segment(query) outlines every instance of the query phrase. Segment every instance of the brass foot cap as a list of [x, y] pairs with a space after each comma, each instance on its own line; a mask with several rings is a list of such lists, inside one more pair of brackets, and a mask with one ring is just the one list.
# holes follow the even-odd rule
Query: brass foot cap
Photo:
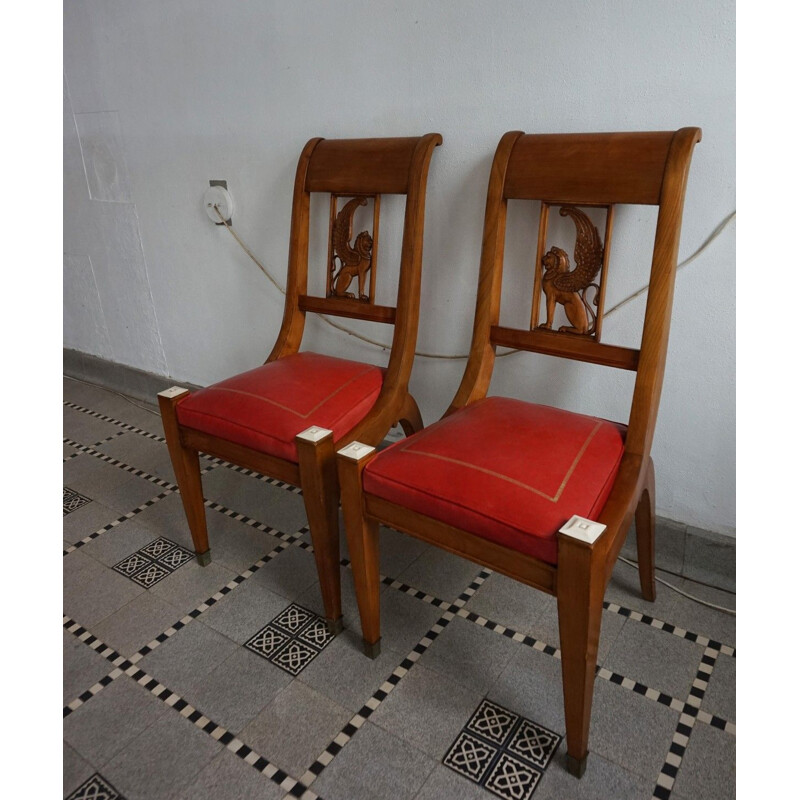
[[376, 658], [380, 655], [381, 649], [381, 640], [379, 639], [373, 643], [363, 642], [363, 647], [365, 655], [372, 659]]
[[566, 764], [568, 772], [577, 778], [581, 778], [585, 772], [587, 759], [588, 755], [581, 759], [577, 759], [567, 754], [566, 757]]
[[211, 557], [210, 550], [208, 550], [203, 553], [196, 553], [196, 558], [199, 565], [205, 567], [211, 563]]
[[343, 617], [341, 616], [334, 620], [328, 619], [325, 620], [328, 631], [332, 636], [336, 636], [343, 631]]

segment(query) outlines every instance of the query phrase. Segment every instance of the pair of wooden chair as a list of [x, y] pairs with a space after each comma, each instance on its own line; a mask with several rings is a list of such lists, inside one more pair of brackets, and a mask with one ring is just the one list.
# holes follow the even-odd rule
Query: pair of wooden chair
[[[341, 627], [338, 513], [339, 486], [366, 653], [375, 657], [380, 641], [378, 523], [383, 523], [557, 597], [569, 770], [580, 777], [585, 767], [603, 596], [614, 564], [635, 516], [641, 587], [645, 599], [654, 600], [654, 469], [650, 453], [664, 369], [684, 198], [691, 156], [701, 130], [684, 128], [674, 132], [547, 135], [505, 134], [499, 143], [490, 173], [471, 352], [461, 384], [443, 419], [423, 430], [418, 407], [408, 391], [418, 318], [426, 174], [438, 133], [413, 139], [314, 141], [302, 151], [295, 186], [286, 305], [279, 340], [265, 365], [193, 394], [177, 387], [159, 395], [167, 440], [199, 560], [209, 560], [198, 456], [200, 450], [302, 487], [329, 628]], [[498, 345], [637, 372], [627, 425], [536, 404], [487, 395]], [[600, 342], [614, 209], [618, 203], [658, 206], [648, 297], [640, 348], [627, 348]], [[507, 206], [510, 199], [541, 202], [530, 327], [521, 330], [499, 324]], [[298, 351], [308, 310], [395, 324], [387, 370]], [[379, 207], [382, 193], [406, 194], [405, 222], [396, 307], [374, 305]], [[326, 298], [307, 297], [309, 192], [331, 192], [330, 241]], [[547, 245], [551, 210], [574, 222], [574, 269], [565, 248]], [[373, 231], [352, 239], [354, 210], [369, 202], [373, 207]], [[408, 437], [378, 453], [376, 447], [398, 420]], [[602, 237], [593, 219], [605, 218]], [[347, 289], [358, 278], [358, 294]], [[339, 209], [339, 198], [353, 198]]]

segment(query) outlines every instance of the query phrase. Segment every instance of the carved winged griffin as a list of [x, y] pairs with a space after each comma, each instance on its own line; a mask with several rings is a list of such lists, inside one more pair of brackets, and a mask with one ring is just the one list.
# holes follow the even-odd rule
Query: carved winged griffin
[[365, 292], [366, 277], [372, 265], [373, 238], [366, 230], [358, 234], [352, 246], [350, 242], [353, 234], [353, 218], [357, 207], [366, 205], [368, 199], [356, 197], [347, 202], [338, 213], [334, 222], [332, 231], [333, 253], [332, 262], [330, 266], [331, 276], [329, 296], [354, 298], [355, 295], [347, 290], [354, 278], [358, 277], [359, 300], [366, 301], [370, 298]]
[[[596, 326], [596, 316], [586, 298], [586, 292], [590, 287], [599, 288], [594, 282], [602, 266], [604, 249], [597, 229], [583, 211], [571, 206], [560, 207], [559, 215], [572, 217], [576, 227], [575, 268], [571, 270], [569, 258], [565, 250], [554, 246], [542, 257], [543, 276], [542, 287], [546, 297], [547, 319], [539, 328], [552, 330], [556, 304], [562, 304], [571, 326], [560, 326], [559, 331], [580, 334], [592, 334]], [[597, 291], [593, 303], [597, 306]]]

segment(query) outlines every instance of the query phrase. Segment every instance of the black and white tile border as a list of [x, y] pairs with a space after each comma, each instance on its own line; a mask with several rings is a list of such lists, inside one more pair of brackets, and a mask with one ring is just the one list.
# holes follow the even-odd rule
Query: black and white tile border
[[[431, 595], [392, 578], [381, 576], [384, 584], [438, 608], [455, 611], [456, 615], [514, 641], [560, 660], [561, 656], [560, 650], [527, 634], [522, 633], [463, 608], [458, 608], [453, 604]], [[680, 712], [684, 711], [687, 703], [598, 665], [595, 676]], [[698, 720], [732, 735], [736, 733], [735, 723], [700, 710], [697, 715]], [[655, 627], [685, 638], [702, 643], [707, 638], [694, 634], [682, 636], [688, 632], [674, 626], [655, 620]], [[718, 645], [723, 653], [735, 656], [735, 649], [725, 645]], [[636, 619], [637, 612], [621, 609], [628, 612], [632, 619]], [[350, 562], [343, 559], [342, 564], [347, 566]], [[719, 644], [713, 642], [712, 647]]]
[[64, 406], [105, 422], [107, 422], [120, 428], [124, 431], [132, 432], [161, 443], [166, 443], [164, 437], [152, 433], [109, 416], [100, 413], [80, 405], [67, 401], [63, 401]]
[[[302, 542], [300, 538], [307, 528], [303, 528], [293, 537], [284, 533], [284, 539], [275, 548], [237, 576], [215, 593], [140, 649], [128, 659], [104, 645], [78, 623], [68, 617], [64, 617], [63, 622], [65, 628], [93, 649], [104, 648], [99, 652], [117, 667], [125, 662], [134, 664], [158, 647], [230, 593], [293, 543], [292, 538]], [[122, 673], [116, 670], [106, 676], [77, 698], [64, 707], [64, 717], [95, 695]]]
[[313, 612], [293, 602], [246, 642], [244, 647], [261, 656], [282, 670], [295, 677], [323, 651], [334, 637], [328, 630], [325, 620]]
[[[224, 467], [269, 484], [296, 494], [302, 494], [302, 490], [298, 487], [231, 463], [217, 457], [201, 454], [202, 458], [213, 465]], [[119, 427], [125, 432], [133, 433], [166, 445], [166, 440], [162, 437], [132, 425], [123, 422], [115, 418], [95, 412], [85, 407], [65, 401], [63, 405]], [[105, 441], [109, 441], [120, 435], [120, 433], [108, 437]], [[80, 446], [64, 440], [69, 445], [75, 447]]]
[[95, 773], [65, 799], [68, 800], [124, 800], [123, 796], [105, 779], [99, 773]]
[[718, 649], [708, 646], [705, 650], [686, 704], [681, 714], [664, 764], [658, 777], [652, 796], [653, 800], [669, 800], [673, 786], [694, 726], [700, 714], [700, 706], [708, 686], [708, 682], [720, 653]]
[[[597, 676], [680, 711], [678, 727], [653, 795], [660, 800], [669, 796], [695, 721], [711, 725], [731, 735], [735, 735], [735, 724], [703, 711], [699, 708], [710, 674], [720, 652], [736, 657], [735, 648], [616, 604], [605, 602], [604, 609], [705, 646], [706, 650], [690, 695], [685, 703], [603, 668], [598, 668]], [[456, 614], [474, 623], [560, 659], [558, 649], [473, 613], [462, 607], [477, 589], [474, 584], [453, 604], [394, 580], [383, 577], [383, 583], [444, 610], [444, 614], [387, 680], [306, 772], [301, 783], [295, 783], [288, 797], [315, 796], [303, 783], [310, 784], [363, 724]], [[128, 659], [117, 654], [75, 623], [82, 633], [79, 637], [94, 649], [102, 649], [111, 662], [121, 665], [66, 707], [65, 715], [89, 699], [121, 674], [128, 674], [139, 659], [205, 610], [245, 578], [238, 576], [226, 587]], [[65, 554], [90, 541], [176, 490], [165, 492], [68, 549]], [[164, 442], [163, 438], [71, 403], [63, 404], [157, 441]], [[217, 504], [206, 502], [207, 506], [258, 529], [274, 531], [265, 525]], [[295, 492], [296, 488], [217, 459], [208, 458], [216, 466], [224, 466]], [[310, 544], [299, 538], [301, 531], [297, 536], [282, 534], [283, 542], [265, 559], [276, 556], [291, 544], [312, 551]], [[104, 454], [97, 455], [122, 469], [128, 467]], [[492, 573], [482, 570], [479, 585]], [[243, 759], [252, 752], [242, 744]], [[78, 444], [82, 452], [95, 449]], [[133, 475], [141, 472], [129, 467]], [[105, 441], [123, 434], [117, 433]]]
[[63, 489], [63, 517], [92, 502], [92, 500], [76, 492], [68, 487], [64, 486]]
[[[172, 690], [147, 673], [137, 667], [133, 660], [123, 659], [112, 675], [116, 677], [106, 676], [113, 680], [123, 674], [132, 679], [158, 699], [179, 713], [198, 728], [278, 785], [291, 796], [305, 800], [317, 800], [317, 795], [301, 782], [296, 780], [234, 736], [230, 731], [214, 722]], [[86, 631], [74, 621], [65, 618], [65, 628], [92, 646], [102, 655], [115, 652]]]
[[442, 760], [445, 766], [506, 800], [529, 800], [562, 739], [560, 735], [488, 700], [483, 700], [457, 737]]
[[[433, 642], [452, 620], [456, 615], [449, 609], [426, 633], [381, 686], [374, 693], [326, 748], [304, 774], [301, 779], [304, 784], [311, 785], [327, 766], [351, 739], [412, 668]], [[485, 569], [482, 569], [453, 605], [459, 607], [467, 603], [491, 573]]]
[[736, 657], [735, 648], [701, 635], [692, 632], [650, 616], [607, 601], [603, 604], [603, 608], [614, 613], [636, 621], [686, 640], [697, 643], [705, 647], [710, 647], [732, 657]]
[[[143, 479], [165, 488], [164, 492], [142, 504], [131, 512], [117, 519], [67, 548], [63, 552], [64, 557], [125, 521], [140, 513], [150, 506], [171, 494], [179, 491], [178, 486], [86, 446], [64, 439], [65, 443], [81, 448], [83, 452]], [[204, 505], [210, 509], [243, 523], [257, 530], [280, 537], [287, 536], [294, 538], [292, 534], [284, 534], [278, 530], [214, 501], [206, 500]], [[204, 475], [217, 467], [228, 463], [217, 459], [211, 459], [212, 463], [201, 471]], [[279, 484], [288, 490], [297, 488], [272, 479], [264, 479], [271, 483]]]
[[161, 500], [174, 493], [175, 489], [168, 489], [138, 506], [134, 510], [123, 515], [78, 541], [63, 550], [63, 556], [66, 556], [77, 549], [84, 546], [105, 533], [137, 515]]

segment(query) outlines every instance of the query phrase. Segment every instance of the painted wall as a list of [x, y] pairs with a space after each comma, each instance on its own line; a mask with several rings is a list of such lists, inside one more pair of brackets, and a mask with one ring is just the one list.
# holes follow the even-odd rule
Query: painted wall
[[[71, 0], [64, 5], [64, 346], [180, 380], [206, 384], [262, 363], [278, 331], [283, 300], [224, 229], [209, 222], [200, 201], [209, 179], [226, 179], [235, 200], [234, 227], [263, 262], [284, 281], [293, 177], [299, 151], [309, 138], [443, 133], [445, 145], [435, 153], [430, 171], [424, 256], [423, 311], [418, 350], [465, 354], [469, 345], [488, 171], [499, 136], [510, 128], [536, 132], [669, 129], [698, 124], [705, 134], [695, 153], [687, 196], [680, 260], [692, 255], [735, 206], [735, 32], [733, 0], [686, 2], [465, 0], [396, 2], [376, 0], [219, 3], [215, 0]], [[654, 451], [660, 515], [721, 533], [735, 533], [735, 463], [734, 223], [678, 276], [666, 379]], [[522, 353], [498, 361], [491, 393], [525, 397], [613, 418], [627, 418], [631, 383], [627, 374]], [[653, 223], [649, 210], [622, 209], [617, 217], [608, 308], [646, 283]], [[520, 206], [509, 213], [522, 232], [509, 233], [505, 321], [524, 318], [532, 287], [531, 255], [536, 213]], [[417, 359], [411, 383], [427, 422], [444, 412], [458, 385], [465, 362]], [[311, 319], [303, 347], [385, 364], [385, 354]], [[642, 296], [607, 318], [604, 340], [635, 345], [645, 302]], [[381, 221], [381, 257], [384, 276], [399, 245], [399, 229]], [[324, 221], [311, 256], [322, 277], [325, 257]], [[388, 339], [385, 328], [360, 328], [374, 337]], [[389, 199], [383, 211], [402, 210]], [[629, 231], [641, 222], [645, 236]]]

